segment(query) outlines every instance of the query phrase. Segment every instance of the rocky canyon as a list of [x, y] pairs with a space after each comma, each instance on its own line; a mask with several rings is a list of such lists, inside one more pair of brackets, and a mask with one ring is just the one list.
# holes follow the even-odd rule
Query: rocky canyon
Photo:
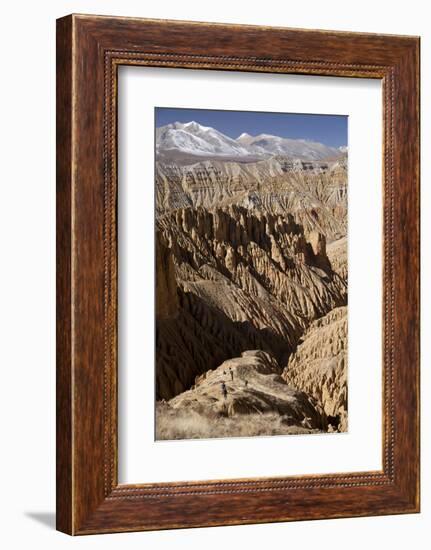
[[316, 143], [271, 136], [251, 136], [246, 133], [233, 140], [218, 131], [194, 123], [173, 123], [157, 129], [155, 179], [156, 211], [156, 389], [156, 439], [176, 439], [341, 432], [347, 429], [347, 152]]

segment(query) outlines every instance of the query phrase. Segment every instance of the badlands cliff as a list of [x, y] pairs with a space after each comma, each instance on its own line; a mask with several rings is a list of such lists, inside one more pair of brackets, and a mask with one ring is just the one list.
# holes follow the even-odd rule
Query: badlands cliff
[[[262, 351], [251, 350], [244, 352], [238, 357], [225, 361], [216, 369], [207, 371], [196, 379], [195, 384], [188, 390], [167, 402], [163, 401], [158, 402], [156, 410], [156, 439], [169, 439], [200, 438], [315, 433], [327, 430], [328, 426], [326, 415], [320, 404], [306, 393], [288, 386], [281, 376], [281, 369], [274, 357]], [[223, 383], [226, 388], [226, 394], [221, 390]]]
[[333, 310], [325, 316], [313, 322], [301, 338], [295, 352], [291, 356], [282, 376], [287, 384], [301, 390], [318, 401], [323, 408], [333, 428], [342, 431], [347, 431], [347, 307], [340, 307]]
[[157, 292], [156, 391], [159, 398], [169, 399], [189, 388], [196, 376], [247, 350], [258, 349], [272, 353], [281, 364], [287, 361], [299, 338], [314, 319], [321, 317], [334, 308], [346, 304], [347, 288], [341, 277], [333, 271], [326, 254], [325, 237], [317, 232], [310, 234], [309, 242], [304, 234], [303, 227], [295, 222], [292, 216], [256, 215], [241, 207], [232, 206], [212, 212], [204, 209], [181, 209], [159, 218], [157, 225]]
[[157, 130], [156, 197], [156, 433], [157, 439], [242, 436], [347, 431], [347, 153], [315, 143], [270, 136], [241, 136], [235, 140], [195, 123], [176, 123]]
[[210, 209], [234, 204], [281, 216], [294, 215], [296, 220], [303, 225], [305, 231], [316, 230], [324, 234], [328, 240], [334, 240], [345, 235], [347, 226], [347, 169], [343, 159], [330, 162], [294, 162], [283, 157], [274, 157], [270, 159], [251, 163], [225, 162], [214, 160], [203, 161], [185, 166], [174, 164], [156, 163], [156, 202], [158, 215], [180, 208], [199, 207]]
[[347, 284], [348, 274], [348, 258], [347, 241], [347, 237], [345, 236], [330, 243], [327, 247], [327, 254], [332, 266], [333, 270], [339, 274]]

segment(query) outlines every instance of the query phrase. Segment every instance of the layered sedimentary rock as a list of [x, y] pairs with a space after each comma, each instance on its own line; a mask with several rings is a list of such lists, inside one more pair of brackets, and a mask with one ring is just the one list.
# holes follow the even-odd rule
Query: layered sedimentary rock
[[303, 335], [296, 350], [290, 357], [282, 376], [288, 385], [304, 392], [313, 397], [323, 408], [333, 429], [347, 431], [347, 307], [340, 307], [333, 310], [325, 316], [313, 322]]
[[346, 235], [347, 209], [347, 168], [344, 160], [305, 163], [284, 157], [273, 157], [266, 160], [245, 163], [208, 160], [187, 165], [156, 163], [156, 200], [158, 216], [179, 208], [202, 207], [209, 210], [234, 204], [276, 215], [293, 214], [306, 232], [315, 230], [325, 235], [329, 242]]
[[281, 369], [275, 358], [268, 353], [258, 350], [242, 352], [241, 356], [226, 361], [216, 368], [197, 377], [193, 386], [188, 390], [168, 401], [158, 402], [156, 412], [156, 439], [168, 439], [246, 436], [327, 431], [328, 425], [326, 415], [320, 404], [304, 392], [289, 387], [281, 376]]
[[256, 349], [272, 353], [280, 364], [286, 363], [299, 338], [312, 321], [323, 316], [332, 309], [346, 304], [347, 292], [345, 281], [333, 270], [326, 253], [326, 238], [316, 230], [307, 237], [301, 224], [297, 223], [291, 213], [283, 216], [233, 205], [220, 208], [181, 208], [160, 216], [157, 221], [157, 237], [160, 248], [157, 258], [157, 265], [163, 266], [164, 274], [157, 291], [156, 390], [158, 398], [169, 399], [191, 387], [196, 376], [215, 368], [229, 358], [240, 356], [245, 350]]
[[347, 227], [347, 148], [337, 149], [305, 140], [295, 140], [264, 134], [255, 137], [244, 134], [235, 139], [195, 122], [176, 122], [156, 129], [156, 357], [157, 437], [162, 439], [343, 431], [347, 429]]
[[348, 260], [347, 241], [347, 237], [343, 237], [335, 241], [334, 241], [327, 246], [327, 254], [332, 266], [333, 270], [337, 272], [343, 279], [347, 284], [348, 274]]
[[179, 304], [175, 274], [175, 268], [172, 254], [170, 250], [164, 242], [159, 233], [156, 233], [156, 245], [155, 249], [156, 253], [156, 271], [155, 275], [156, 283], [156, 319], [160, 320], [174, 317], [177, 313], [179, 308]]

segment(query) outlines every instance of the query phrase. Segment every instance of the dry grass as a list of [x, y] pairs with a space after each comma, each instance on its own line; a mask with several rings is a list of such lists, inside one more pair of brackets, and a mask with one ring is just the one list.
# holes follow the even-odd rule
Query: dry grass
[[237, 415], [230, 417], [222, 413], [210, 417], [202, 415], [194, 411], [185, 411], [173, 409], [166, 404], [158, 404], [157, 408], [156, 429], [156, 440], [165, 440], [196, 439], [263, 436], [297, 434], [324, 433], [319, 430], [305, 428], [295, 425], [290, 425], [290, 418], [274, 413]]

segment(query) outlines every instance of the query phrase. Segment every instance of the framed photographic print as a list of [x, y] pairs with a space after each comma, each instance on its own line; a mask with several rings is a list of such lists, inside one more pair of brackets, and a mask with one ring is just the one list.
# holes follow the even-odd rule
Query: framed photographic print
[[419, 39], [415, 37], [75, 15], [57, 21], [57, 529], [70, 534], [82, 534], [419, 512]]

